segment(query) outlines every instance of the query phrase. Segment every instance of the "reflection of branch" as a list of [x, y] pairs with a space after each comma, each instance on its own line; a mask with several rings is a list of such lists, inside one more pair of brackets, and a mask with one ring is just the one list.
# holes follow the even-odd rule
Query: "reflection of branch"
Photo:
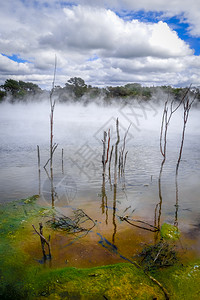
[[125, 172], [125, 168], [127, 157], [128, 151], [126, 151], [125, 155], [123, 168], [123, 172]]
[[125, 221], [131, 225], [136, 227], [139, 228], [153, 232], [155, 232], [159, 231], [159, 228], [148, 223], [140, 220], [137, 220], [131, 219], [132, 222], [140, 223], [146, 225], [147, 225], [152, 228], [149, 228], [141, 226], [135, 224], [130, 222], [128, 218], [129, 217], [119, 217], [121, 221]]
[[113, 199], [113, 225], [114, 227], [112, 239], [113, 245], [115, 242], [115, 237], [117, 229], [116, 220], [116, 202], [117, 188], [117, 184], [114, 184]]
[[51, 184], [51, 196], [52, 204], [52, 208], [54, 208], [55, 201], [55, 197], [57, 197], [57, 194], [56, 194], [53, 182], [53, 169], [49, 170], [51, 171], [51, 177], [49, 174], [45, 166], [44, 169]]
[[105, 175], [103, 172], [102, 177], [102, 192], [101, 190], [102, 202], [101, 206], [102, 208], [102, 214], [104, 214], [105, 202], [104, 201], [106, 193], [105, 190]]

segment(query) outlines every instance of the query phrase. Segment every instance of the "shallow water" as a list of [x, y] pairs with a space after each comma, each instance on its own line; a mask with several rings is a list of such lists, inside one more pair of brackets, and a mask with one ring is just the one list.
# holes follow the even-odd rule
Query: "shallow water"
[[[131, 106], [122, 106], [105, 108], [94, 105], [86, 106], [57, 104], [55, 111], [54, 134], [54, 141], [59, 144], [54, 156], [54, 185], [57, 196], [55, 200], [55, 207], [60, 212], [70, 216], [74, 209], [81, 208], [96, 222], [96, 226], [91, 233], [75, 242], [66, 255], [69, 259], [71, 252], [76, 253], [77, 266], [90, 264], [92, 253], [96, 253], [91, 265], [105, 264], [121, 260], [120, 255], [129, 259], [137, 253], [144, 243], [152, 242], [154, 238], [154, 233], [134, 227], [124, 221], [119, 220], [123, 216], [127, 216], [131, 219], [143, 221], [153, 226], [155, 221], [155, 206], [159, 203], [158, 188], [158, 178], [162, 156], [159, 149], [159, 140], [162, 106], [151, 103], [144, 107], [136, 103]], [[40, 203], [51, 206], [51, 197], [50, 182], [42, 166], [46, 163], [49, 156], [49, 105], [47, 101], [43, 103], [17, 104], [13, 105], [6, 103], [0, 105], [0, 134], [1, 138], [0, 151], [0, 201], [4, 202], [27, 197], [33, 194], [41, 194]], [[193, 109], [190, 113], [186, 131], [183, 154], [179, 170], [178, 184], [179, 190], [179, 203], [176, 207], [175, 171], [181, 139], [182, 125], [182, 112], [177, 112], [170, 124], [167, 146], [167, 157], [162, 176], [162, 194], [163, 200], [161, 214], [161, 223], [167, 222], [173, 225], [177, 215], [179, 228], [182, 233], [181, 241], [185, 257], [194, 257], [200, 254], [200, 240], [199, 236], [200, 220], [200, 170], [199, 166], [200, 156], [200, 125], [199, 110]], [[125, 175], [119, 177], [114, 191], [114, 169], [111, 167], [111, 180], [106, 171], [105, 184], [102, 191], [102, 165], [101, 160], [103, 131], [111, 129], [111, 145], [116, 143], [115, 121], [118, 117], [121, 140], [118, 148], [122, 147], [124, 135], [130, 123], [132, 123], [126, 141], [127, 158]], [[40, 145], [41, 167], [40, 181], [38, 176], [37, 155], [36, 145]], [[69, 243], [61, 233], [61, 240], [62, 248]], [[59, 265], [60, 251], [57, 252], [55, 263]], [[89, 259], [81, 260], [81, 252]], [[62, 166], [62, 147], [64, 151], [64, 160]], [[117, 248], [117, 252], [112, 247], [113, 243]], [[99, 253], [99, 247], [105, 251]], [[73, 257], [73, 266], [75, 261]]]

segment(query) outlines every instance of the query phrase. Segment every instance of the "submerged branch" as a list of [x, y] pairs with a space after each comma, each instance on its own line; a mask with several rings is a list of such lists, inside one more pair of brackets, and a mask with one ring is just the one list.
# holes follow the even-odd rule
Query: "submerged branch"
[[32, 226], [35, 231], [40, 237], [42, 249], [43, 255], [45, 260], [47, 258], [45, 250], [45, 243], [47, 244], [49, 253], [49, 257], [51, 260], [51, 254], [50, 241], [49, 243], [50, 239], [50, 235], [49, 237], [49, 241], [47, 241], [45, 237], [43, 235], [43, 227], [42, 223], [39, 223], [39, 227], [40, 231], [39, 233], [33, 224], [32, 225]]
[[[136, 227], [139, 228], [150, 231], [155, 232], [159, 231], [159, 228], [148, 223], [140, 220], [137, 220], [131, 219], [132, 222], [129, 221], [128, 217], [123, 217], [119, 216], [119, 217], [121, 221], [125, 221], [131, 225]], [[150, 227], [152, 228], [149, 228], [142, 226], [137, 225], [131, 222], [142, 223], [140, 224], [148, 225]]]

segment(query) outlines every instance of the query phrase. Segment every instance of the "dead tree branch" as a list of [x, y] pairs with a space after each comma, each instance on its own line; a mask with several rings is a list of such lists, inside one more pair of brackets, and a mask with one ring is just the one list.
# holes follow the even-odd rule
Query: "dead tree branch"
[[[167, 141], [167, 135], [170, 121], [173, 115], [179, 108], [183, 103], [184, 110], [185, 112], [185, 102], [187, 107], [188, 103], [187, 105], [188, 94], [190, 90], [191, 86], [190, 84], [190, 87], [186, 89], [186, 90], [180, 102], [176, 103], [174, 99], [169, 102], [169, 95], [167, 100], [165, 103], [162, 118], [161, 124], [160, 139], [160, 151], [163, 158], [161, 163], [159, 177], [158, 181], [159, 193], [159, 198], [160, 200], [155, 209], [155, 226], [160, 227], [161, 211], [163, 198], [162, 200], [162, 197], [161, 182], [163, 167], [165, 163], [166, 159]], [[180, 150], [182, 154], [182, 145], [180, 149]], [[179, 166], [180, 161], [176, 164]], [[158, 211], [159, 209], [158, 214], [157, 213], [157, 209]]]
[[55, 87], [55, 81], [57, 65], [57, 58], [55, 54], [54, 74], [53, 76], [52, 87], [50, 93], [50, 157], [45, 165], [46, 166], [50, 161], [50, 167], [52, 170], [53, 166], [53, 155], [58, 145], [57, 143], [53, 144], [53, 135], [54, 117], [54, 110], [56, 102], [56, 101], [57, 100], [53, 99], [53, 95]]
[[109, 155], [110, 141], [110, 128], [108, 131], [108, 140], [107, 153], [105, 162], [105, 166], [107, 164]]
[[128, 152], [125, 153], [125, 157], [124, 154], [126, 144], [126, 140], [129, 130], [131, 126], [131, 124], [130, 124], [124, 136], [122, 149], [121, 152], [120, 167], [121, 171], [121, 175], [124, 173], [125, 169], [125, 163], [124, 163]]
[[41, 244], [43, 254], [45, 261], [47, 258], [47, 256], [45, 250], [45, 243], [47, 244], [49, 253], [49, 257], [51, 260], [51, 255], [50, 240], [50, 235], [49, 237], [49, 241], [47, 241], [45, 237], [43, 235], [43, 227], [42, 223], [39, 223], [39, 228], [40, 232], [39, 233], [33, 224], [32, 225], [32, 226], [36, 233], [40, 236]]
[[114, 185], [117, 185], [117, 169], [118, 153], [118, 145], [120, 141], [119, 130], [119, 122], [117, 117], [116, 124], [117, 140], [115, 146], [115, 158], [114, 173]]
[[178, 202], [179, 198], [178, 193], [178, 173], [180, 162], [181, 161], [183, 148], [185, 136], [185, 132], [188, 119], [190, 110], [196, 98], [195, 96], [190, 102], [190, 99], [187, 94], [183, 102], [183, 110], [184, 108], [183, 115], [183, 125], [181, 142], [178, 159], [177, 161], [176, 168], [175, 184], [176, 186], [176, 203], [175, 205], [176, 209], [175, 214], [175, 218], [174, 225], [177, 226], [178, 226]]

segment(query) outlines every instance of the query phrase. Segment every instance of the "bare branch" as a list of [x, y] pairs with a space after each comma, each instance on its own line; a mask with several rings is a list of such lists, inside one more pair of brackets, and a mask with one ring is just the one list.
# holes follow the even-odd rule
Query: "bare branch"
[[50, 236], [49, 236], [49, 241], [45, 240], [47, 239], [43, 236], [43, 227], [42, 223], [39, 223], [40, 231], [39, 233], [33, 224], [32, 225], [32, 226], [35, 231], [40, 237], [41, 242], [42, 250], [44, 257], [44, 259], [46, 259], [45, 246], [44, 248], [46, 242], [46, 244], [47, 244], [49, 252], [49, 256], [51, 259], [51, 255], [50, 242], [49, 243], [50, 239]]

